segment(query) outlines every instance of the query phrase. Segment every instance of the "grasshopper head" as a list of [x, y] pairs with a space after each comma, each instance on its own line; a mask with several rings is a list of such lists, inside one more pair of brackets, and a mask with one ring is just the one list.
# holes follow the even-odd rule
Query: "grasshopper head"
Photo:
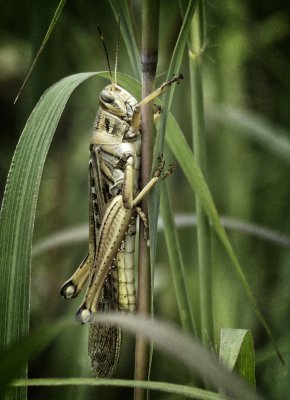
[[127, 119], [132, 117], [134, 107], [137, 103], [136, 99], [131, 95], [127, 91], [121, 87], [115, 84], [110, 84], [103, 89], [100, 94], [100, 105], [102, 109], [114, 115], [122, 118], [126, 117]]

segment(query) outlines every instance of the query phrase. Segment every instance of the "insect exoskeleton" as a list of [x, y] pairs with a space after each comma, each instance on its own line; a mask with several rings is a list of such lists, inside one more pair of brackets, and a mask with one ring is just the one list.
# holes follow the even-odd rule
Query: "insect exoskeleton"
[[107, 111], [117, 116], [122, 117], [126, 120], [130, 121], [131, 120], [134, 108], [137, 104], [137, 100], [127, 91], [122, 87], [115, 84], [108, 85], [101, 91], [99, 99], [101, 108], [105, 111]]
[[129, 209], [124, 207], [122, 195], [119, 195], [114, 197], [107, 209], [106, 213], [103, 220], [98, 241], [98, 248], [95, 263], [95, 271], [92, 277], [90, 290], [87, 294], [84, 302], [79, 309], [77, 313], [77, 320], [82, 323], [90, 322], [92, 314], [96, 313], [98, 308], [99, 298], [109, 269], [121, 246], [123, 240], [128, 230], [129, 222], [134, 211], [133, 209]]
[[[120, 328], [109, 324], [99, 325], [92, 320], [92, 316], [99, 312], [118, 311], [134, 311], [136, 306], [134, 276], [134, 263], [136, 220], [137, 214], [142, 219], [147, 232], [148, 226], [146, 216], [139, 206], [141, 201], [150, 191], [160, 177], [165, 163], [161, 157], [156, 173], [144, 187], [140, 188], [139, 183], [141, 156], [141, 107], [162, 94], [165, 89], [173, 83], [182, 79], [182, 75], [176, 75], [138, 103], [136, 99], [126, 90], [112, 82], [101, 91], [99, 98], [99, 106], [90, 142], [89, 181], [89, 243], [88, 254], [73, 275], [62, 287], [61, 294], [66, 298], [76, 297], [88, 282], [84, 299], [77, 313], [77, 320], [82, 323], [91, 322], [88, 347], [94, 373], [100, 377], [110, 376], [117, 364], [120, 350], [121, 338]], [[165, 177], [172, 173], [172, 168], [161, 176]]]

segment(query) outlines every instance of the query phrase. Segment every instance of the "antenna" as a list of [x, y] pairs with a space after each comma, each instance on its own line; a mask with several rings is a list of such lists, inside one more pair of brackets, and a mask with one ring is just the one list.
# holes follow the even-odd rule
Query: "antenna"
[[111, 79], [113, 85], [113, 83], [112, 72], [109, 59], [107, 48], [105, 42], [100, 26], [98, 24], [98, 30], [100, 37], [101, 40], [105, 51], [107, 63]]
[[117, 68], [118, 62], [119, 48], [120, 30], [120, 13], [118, 16], [118, 23], [117, 36], [116, 49], [115, 62], [114, 73], [115, 83], [117, 86]]

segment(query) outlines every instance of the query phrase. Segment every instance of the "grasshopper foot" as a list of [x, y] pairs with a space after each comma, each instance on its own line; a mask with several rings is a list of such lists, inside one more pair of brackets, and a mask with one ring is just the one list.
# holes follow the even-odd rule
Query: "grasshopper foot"
[[76, 287], [71, 279], [69, 280], [63, 284], [62, 289], [61, 287], [60, 293], [64, 298], [69, 299], [67, 298], [72, 298], [76, 296]]
[[162, 180], [166, 179], [166, 178], [172, 174], [173, 174], [175, 168], [175, 164], [174, 163], [169, 165], [169, 169], [166, 171], [164, 173], [162, 177]]
[[162, 109], [161, 111], [161, 106], [160, 106], [156, 104], [154, 104], [153, 107], [153, 113], [154, 123], [158, 121], [160, 117], [161, 113]]
[[83, 324], [87, 323], [91, 321], [92, 315], [91, 311], [88, 309], [87, 308], [85, 304], [83, 304], [78, 310], [75, 317], [76, 317], [76, 319], [79, 323]]
[[160, 154], [158, 158], [158, 166], [156, 171], [154, 175], [154, 177], [159, 178], [159, 177], [161, 174], [165, 164], [165, 160], [164, 159], [163, 154]]
[[175, 83], [179, 84], [182, 79], [184, 79], [183, 75], [180, 73], [178, 74], [174, 74], [172, 78], [169, 80], [163, 83], [161, 87], [160, 88], [162, 93], [164, 91], [166, 87], [168, 87], [174, 83]]
[[160, 114], [162, 110], [162, 107], [161, 106], [157, 104], [153, 104], [153, 110], [154, 114]]
[[159, 178], [161, 176], [162, 173], [162, 181], [163, 180], [165, 179], [173, 173], [174, 171], [175, 166], [174, 163], [173, 163], [169, 165], [169, 169], [163, 173], [163, 175], [162, 172], [164, 168], [165, 162], [164, 158], [162, 154], [160, 154], [160, 156], [158, 158], [158, 166], [156, 171], [154, 175], [155, 178]]

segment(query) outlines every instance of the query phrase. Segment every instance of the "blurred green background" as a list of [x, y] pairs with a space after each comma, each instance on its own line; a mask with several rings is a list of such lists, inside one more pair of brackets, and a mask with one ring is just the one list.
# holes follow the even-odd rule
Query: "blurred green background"
[[[212, 1], [206, 4], [206, 22], [207, 38], [203, 61], [204, 94], [208, 161], [208, 182], [220, 214], [269, 228], [289, 236], [290, 202], [290, 86], [289, 3], [285, 1], [252, 2], [248, 0], [237, 2], [227, 0], [221, 3]], [[74, 73], [107, 69], [105, 55], [97, 33], [97, 25], [100, 24], [113, 62], [117, 35], [116, 22], [108, 1], [69, 1], [33, 73], [16, 105], [13, 102], [49, 25], [57, 5], [56, 1], [13, 0], [2, 4], [0, 16], [0, 103], [1, 107], [0, 164], [0, 190], [2, 198], [7, 174], [14, 150], [26, 120], [43, 92], [60, 78]], [[63, 115], [46, 162], [39, 198], [34, 238], [34, 243], [63, 229], [87, 223], [87, 180], [88, 146], [91, 129], [98, 105], [98, 94], [107, 81], [98, 79], [87, 82], [74, 93]], [[290, 333], [290, 239], [279, 244], [238, 230], [229, 230], [230, 237], [259, 303], [287, 360], [289, 364]], [[257, 387], [269, 398], [286, 399], [290, 389], [289, 378], [268, 343], [268, 339], [253, 313], [242, 288], [220, 243], [212, 234], [213, 293], [216, 343], [221, 327], [250, 328], [253, 333], [257, 355]], [[35, 327], [63, 315], [73, 315], [80, 301], [66, 302], [59, 296], [59, 288], [79, 263], [86, 251], [87, 245], [85, 241], [62, 247], [56, 247], [33, 258], [31, 327]], [[89, 366], [86, 347], [86, 327], [76, 325], [73, 331], [62, 335], [29, 368], [29, 377], [48, 377], [89, 376]], [[158, 83], [164, 80], [181, 23], [178, 1], [162, 0], [160, 16]], [[160, 234], [155, 279], [155, 310], [157, 316], [178, 322], [177, 308], [162, 234]], [[194, 226], [179, 229], [194, 312], [199, 319], [199, 307], [197, 279], [196, 234]], [[42, 389], [29, 389], [30, 398], [95, 398], [96, 394], [114, 399], [129, 395], [126, 389]], [[181, 71], [186, 79], [176, 88], [172, 110], [191, 144], [188, 59], [185, 55]], [[194, 196], [177, 166], [175, 175], [168, 181], [171, 190], [175, 213], [194, 213]], [[186, 384], [188, 377], [186, 372], [157, 351], [153, 357], [152, 379]], [[132, 378], [134, 341], [129, 336], [125, 341], [120, 366], [115, 377]], [[125, 47], [121, 39], [118, 71], [132, 75]], [[131, 1], [136, 21], [136, 34], [141, 37], [141, 1]], [[154, 398], [162, 399], [170, 396], [158, 394]]]

